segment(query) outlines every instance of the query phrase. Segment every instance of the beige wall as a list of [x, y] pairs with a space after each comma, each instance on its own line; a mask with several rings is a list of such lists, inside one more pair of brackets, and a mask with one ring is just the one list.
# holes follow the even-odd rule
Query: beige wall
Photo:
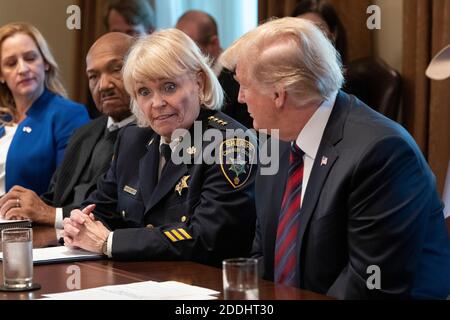
[[373, 3], [379, 6], [381, 10], [381, 29], [372, 31], [373, 32], [374, 48], [374, 54], [386, 61], [391, 66], [401, 73], [402, 71], [402, 47], [403, 39], [402, 35], [403, 29], [403, 0], [374, 0]]
[[42, 33], [48, 42], [51, 48], [56, 60], [60, 66], [61, 76], [70, 98], [77, 100], [73, 95], [75, 84], [74, 73], [76, 69], [75, 61], [76, 41], [76, 35], [77, 31], [71, 31], [66, 28], [66, 20], [68, 16], [66, 12], [67, 7], [72, 4], [77, 4], [78, 0], [0, 0], [0, 25], [14, 21], [25, 21], [34, 24]]

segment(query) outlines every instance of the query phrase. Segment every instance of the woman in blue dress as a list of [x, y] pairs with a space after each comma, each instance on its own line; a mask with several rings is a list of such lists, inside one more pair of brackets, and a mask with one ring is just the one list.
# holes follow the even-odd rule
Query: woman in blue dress
[[58, 67], [42, 34], [32, 25], [25, 23], [11, 23], [0, 27], [0, 197], [16, 184], [32, 190], [39, 194], [47, 190], [53, 173], [62, 160], [65, 148], [73, 131], [89, 121], [88, 115], [84, 106], [66, 99], [66, 92], [58, 77]]

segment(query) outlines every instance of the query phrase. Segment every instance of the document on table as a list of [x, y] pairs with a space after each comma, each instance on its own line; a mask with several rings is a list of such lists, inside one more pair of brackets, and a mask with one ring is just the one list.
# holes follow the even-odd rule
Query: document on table
[[[76, 261], [93, 260], [102, 259], [104, 256], [101, 254], [89, 252], [81, 249], [73, 249], [63, 246], [56, 247], [42, 248], [33, 249], [33, 264], [45, 264], [63, 262]], [[0, 260], [3, 260], [3, 255], [4, 254], [0, 253]]]
[[122, 285], [105, 286], [96, 288], [44, 295], [45, 297], [58, 300], [208, 300], [217, 299], [216, 295], [220, 292], [205, 288], [190, 285], [175, 281], [158, 282], [150, 281], [140, 282]]

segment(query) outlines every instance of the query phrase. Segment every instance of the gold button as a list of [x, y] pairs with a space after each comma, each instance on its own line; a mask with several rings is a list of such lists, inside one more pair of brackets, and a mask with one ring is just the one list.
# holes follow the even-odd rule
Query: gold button
[[186, 222], [187, 218], [186, 216], [182, 216], [181, 218], [181, 222]]
[[145, 227], [149, 228], [153, 228], [155, 227], [151, 224], [149, 224]]

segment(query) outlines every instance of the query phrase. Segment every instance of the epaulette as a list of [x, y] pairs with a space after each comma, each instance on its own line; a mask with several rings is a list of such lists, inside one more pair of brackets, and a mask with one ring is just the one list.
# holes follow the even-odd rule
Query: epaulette
[[209, 116], [208, 118], [209, 122], [210, 125], [216, 128], [221, 129], [225, 129], [228, 124], [229, 124], [228, 122], [221, 119], [217, 117], [213, 116]]

